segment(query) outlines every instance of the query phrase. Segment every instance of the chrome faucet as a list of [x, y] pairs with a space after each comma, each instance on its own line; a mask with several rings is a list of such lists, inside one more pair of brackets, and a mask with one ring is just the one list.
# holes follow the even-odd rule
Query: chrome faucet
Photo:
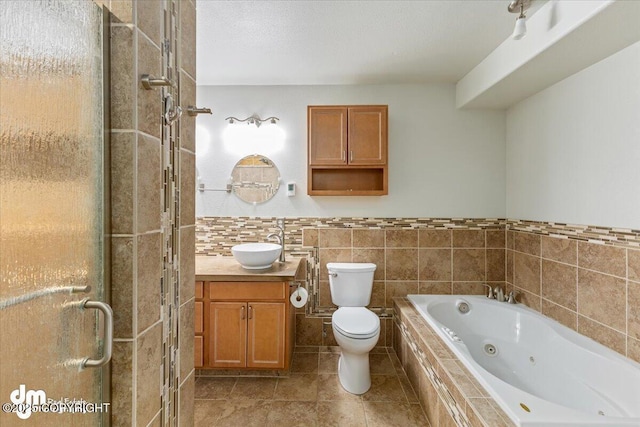
[[515, 291], [511, 291], [508, 296], [508, 298], [506, 302], [512, 304], [517, 304], [517, 302], [516, 297], [519, 293]]
[[491, 299], [495, 299], [495, 295], [493, 289], [490, 285], [486, 284], [481, 284], [489, 289], [488, 290], [487, 298]]
[[496, 286], [494, 290], [495, 295], [495, 299], [500, 302], [505, 302], [505, 297], [503, 289], [499, 286]]
[[279, 230], [278, 233], [271, 233], [267, 235], [267, 239], [276, 238], [281, 246], [282, 247], [279, 259], [279, 262], [285, 263], [285, 222], [284, 218], [280, 218], [276, 220], [276, 225]]

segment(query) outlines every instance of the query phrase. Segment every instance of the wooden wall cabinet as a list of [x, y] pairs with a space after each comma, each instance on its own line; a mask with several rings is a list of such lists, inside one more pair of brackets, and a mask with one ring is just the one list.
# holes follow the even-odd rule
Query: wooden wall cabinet
[[387, 163], [388, 141], [388, 105], [376, 105], [374, 106], [308, 106], [308, 195], [388, 195], [388, 167]]
[[294, 311], [289, 306], [289, 286], [287, 282], [206, 282], [202, 303], [205, 308], [203, 318], [203, 327], [202, 365], [195, 367], [206, 368], [215, 368], [288, 369], [293, 348]]

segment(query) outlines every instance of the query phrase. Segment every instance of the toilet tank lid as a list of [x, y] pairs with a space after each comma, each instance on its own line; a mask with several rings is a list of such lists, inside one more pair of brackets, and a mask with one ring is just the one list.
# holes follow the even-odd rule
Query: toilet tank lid
[[376, 270], [376, 264], [370, 263], [328, 263], [326, 268], [330, 271], [335, 272], [370, 272]]

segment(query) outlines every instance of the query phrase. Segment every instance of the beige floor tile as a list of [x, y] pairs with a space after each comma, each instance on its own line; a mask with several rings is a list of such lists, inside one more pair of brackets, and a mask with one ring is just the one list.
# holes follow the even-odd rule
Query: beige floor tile
[[418, 427], [430, 426], [419, 405], [410, 405], [405, 403], [395, 402], [364, 402], [364, 407], [367, 425], [367, 427]]
[[237, 380], [236, 378], [230, 377], [200, 377], [196, 379], [195, 386], [195, 399], [227, 399], [229, 396]]
[[210, 400], [195, 400], [194, 411], [194, 426], [199, 427], [205, 427], [214, 426], [219, 414], [223, 412], [227, 402], [223, 400], [218, 400], [214, 401]]
[[[217, 427], [264, 427], [267, 423], [267, 418], [272, 402], [260, 400], [227, 400], [214, 424]], [[196, 427], [201, 427], [198, 423]]]
[[362, 402], [354, 400], [343, 400], [341, 401], [330, 401], [318, 402], [317, 408], [318, 424], [319, 427], [365, 427], [366, 423], [364, 409]]
[[362, 397], [347, 392], [341, 385], [337, 374], [318, 374], [318, 393], [317, 397], [318, 401], [360, 401]]
[[369, 354], [370, 367], [370, 371], [372, 375], [380, 374], [385, 375], [394, 375], [396, 372], [393, 364], [389, 355], [385, 352], [386, 353], [374, 354]]
[[287, 378], [279, 378], [276, 387], [273, 398], [274, 400], [297, 401], [311, 401], [315, 402], [317, 400], [318, 380], [318, 374], [293, 374]]
[[276, 378], [259, 378], [250, 377], [246, 378], [238, 378], [236, 383], [232, 391], [229, 396], [230, 399], [272, 399], [278, 379]]
[[318, 373], [318, 365], [319, 353], [294, 353], [293, 358], [290, 370], [291, 373]]
[[320, 353], [319, 358], [318, 373], [324, 374], [325, 373], [335, 374], [337, 371], [338, 362], [340, 355], [339, 353]]
[[395, 375], [371, 375], [371, 387], [362, 397], [364, 401], [395, 401], [407, 403], [407, 399], [397, 376]]
[[266, 426], [293, 427], [308, 427], [317, 425], [317, 415], [316, 402], [303, 402], [281, 401], [269, 402], [269, 411], [267, 415]]

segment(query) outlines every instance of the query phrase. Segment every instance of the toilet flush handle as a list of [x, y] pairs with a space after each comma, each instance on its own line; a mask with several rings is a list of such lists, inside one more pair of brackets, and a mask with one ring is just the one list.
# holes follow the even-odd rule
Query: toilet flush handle
[[337, 277], [338, 274], [335, 272], [329, 272], [329, 276], [333, 277]]

